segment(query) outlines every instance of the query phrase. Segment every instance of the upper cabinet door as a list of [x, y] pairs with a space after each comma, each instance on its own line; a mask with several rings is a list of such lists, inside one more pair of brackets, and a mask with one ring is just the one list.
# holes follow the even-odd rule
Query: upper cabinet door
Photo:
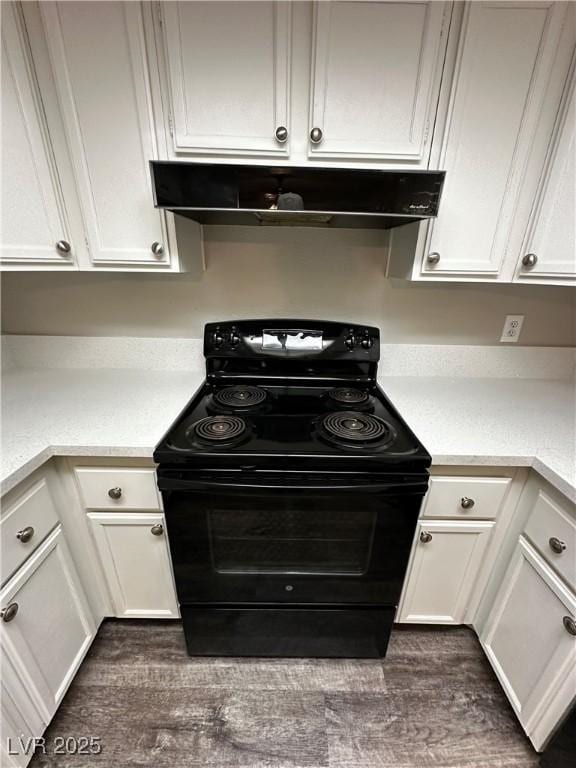
[[85, 222], [91, 262], [94, 266], [170, 266], [164, 214], [154, 209], [148, 162], [157, 156], [145, 47], [141, 3], [101, 2], [51, 2], [39, 4], [62, 110]]
[[171, 126], [175, 152], [287, 155], [290, 141], [290, 121], [289, 110], [290, 88], [291, 4], [287, 2], [171, 2], [161, 4], [164, 27], [172, 105]]
[[518, 263], [517, 277], [521, 279], [557, 278], [559, 282], [576, 278], [576, 243], [574, 221], [576, 209], [576, 107], [575, 87], [576, 77], [573, 71], [567, 90], [565, 103], [560, 115], [555, 135], [546, 164], [524, 247]]
[[2, 3], [1, 119], [2, 135], [1, 170], [2, 196], [1, 219], [1, 259], [3, 265], [13, 265], [14, 269], [33, 266], [75, 268], [74, 248], [48, 132], [31, 62], [28, 53], [28, 41], [16, 6], [11, 3]]
[[558, 102], [552, 105], [547, 100], [548, 89], [555, 90], [555, 77], [565, 81], [566, 71], [558, 73], [557, 63], [565, 26], [570, 23], [567, 3], [544, 1], [510, 3], [499, 0], [468, 3], [465, 10], [440, 167], [447, 170], [438, 219], [431, 224], [431, 234], [423, 257], [422, 274], [427, 275], [456, 276], [461, 273], [498, 278], [509, 243], [511, 229], [518, 216], [518, 201], [524, 185], [527, 172], [540, 157], [533, 151], [535, 139], [558, 107]]
[[309, 154], [313, 156], [347, 159], [373, 159], [417, 168], [427, 166], [432, 131], [452, 3], [405, 0], [386, 2], [367, 0], [333, 0], [315, 3], [315, 11]]

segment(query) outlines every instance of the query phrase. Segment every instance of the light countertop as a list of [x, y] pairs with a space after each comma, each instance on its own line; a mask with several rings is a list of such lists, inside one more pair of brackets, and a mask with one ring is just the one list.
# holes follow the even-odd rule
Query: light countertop
[[[154, 447], [203, 381], [203, 372], [105, 369], [16, 369], [5, 371], [3, 378], [2, 470], [1, 492], [8, 491], [51, 456], [86, 456], [151, 457]], [[576, 500], [576, 445], [574, 381], [568, 380], [413, 377], [384, 377], [379, 384], [432, 455], [434, 464], [532, 466], [571, 499]]]

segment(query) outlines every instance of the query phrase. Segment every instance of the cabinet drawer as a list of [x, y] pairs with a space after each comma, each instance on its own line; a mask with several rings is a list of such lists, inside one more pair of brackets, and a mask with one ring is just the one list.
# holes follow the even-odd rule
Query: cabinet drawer
[[485, 519], [492, 519], [496, 517], [511, 482], [511, 478], [451, 477], [432, 476], [421, 514], [426, 517]]
[[160, 498], [157, 490], [155, 470], [151, 468], [134, 468], [120, 467], [116, 469], [107, 467], [77, 467], [75, 470], [83, 503], [86, 509], [157, 510], [161, 509]]
[[525, 528], [525, 534], [556, 570], [572, 587], [576, 589], [576, 522], [567, 511], [558, 506], [544, 491], [540, 490]]
[[1, 579], [2, 583], [14, 573], [43, 540], [59, 521], [58, 515], [46, 481], [43, 477], [23, 493], [5, 512], [0, 522], [1, 557]]

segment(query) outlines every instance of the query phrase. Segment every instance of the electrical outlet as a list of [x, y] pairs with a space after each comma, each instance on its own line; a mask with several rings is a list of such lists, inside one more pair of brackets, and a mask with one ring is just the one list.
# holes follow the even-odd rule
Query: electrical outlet
[[500, 342], [509, 343], [515, 343], [519, 340], [524, 320], [524, 315], [509, 315], [506, 316]]

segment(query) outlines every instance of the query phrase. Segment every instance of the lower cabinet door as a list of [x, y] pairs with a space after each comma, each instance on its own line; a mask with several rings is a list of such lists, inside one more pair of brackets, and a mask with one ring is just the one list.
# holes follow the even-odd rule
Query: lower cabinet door
[[37, 739], [41, 737], [46, 725], [30, 701], [23, 708], [22, 703], [22, 695], [26, 695], [25, 691], [15, 691], [4, 685], [4, 676], [5, 668], [3, 664], [2, 669], [3, 681], [0, 691], [0, 765], [7, 768], [24, 768], [31, 759], [34, 753]]
[[485, 521], [472, 522], [466, 521], [430, 521], [420, 520], [417, 530], [413, 553], [401, 603], [399, 621], [409, 623], [459, 624], [464, 622], [468, 601], [482, 563], [482, 559], [494, 523]]
[[179, 616], [163, 513], [108, 513], [94, 512], [88, 514], [111, 597], [116, 617], [139, 618], [176, 618]]
[[67, 546], [61, 526], [59, 526], [17, 572], [0, 593], [0, 607], [3, 615], [0, 624], [0, 640], [2, 650], [14, 668], [23, 686], [29, 693], [46, 723], [50, 720], [61, 701], [95, 635], [96, 627]]
[[521, 536], [480, 638], [483, 647], [520, 721], [537, 750], [543, 747], [553, 728], [567, 710], [576, 693], [576, 597], [528, 543]]

